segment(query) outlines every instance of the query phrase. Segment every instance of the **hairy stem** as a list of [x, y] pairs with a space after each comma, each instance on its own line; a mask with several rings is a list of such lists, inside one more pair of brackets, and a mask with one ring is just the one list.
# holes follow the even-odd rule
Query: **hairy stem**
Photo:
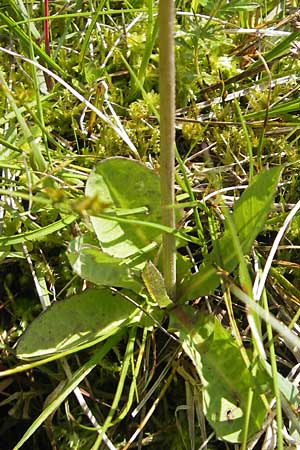
[[[173, 30], [174, 24], [174, 0], [160, 0], [159, 5], [159, 44], [160, 60], [159, 64], [160, 80], [160, 170], [163, 224], [171, 228], [175, 228], [175, 210], [173, 206], [175, 202], [174, 185], [175, 177], [174, 173], [175, 169], [175, 62]], [[175, 237], [170, 234], [163, 234], [163, 273], [167, 291], [170, 297], [175, 299], [176, 273], [176, 248]]]

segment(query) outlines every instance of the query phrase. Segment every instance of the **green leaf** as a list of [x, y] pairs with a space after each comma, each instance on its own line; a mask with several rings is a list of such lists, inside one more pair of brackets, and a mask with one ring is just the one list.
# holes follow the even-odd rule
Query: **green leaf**
[[[100, 202], [111, 205], [113, 212], [125, 211], [121, 218], [136, 219], [147, 222], [161, 223], [160, 190], [159, 177], [150, 169], [136, 161], [120, 157], [113, 157], [103, 161], [94, 169], [88, 179], [85, 192], [87, 196], [92, 197], [97, 196]], [[134, 224], [117, 222], [98, 217], [91, 217], [91, 221], [103, 251], [115, 257], [124, 258], [136, 254], [142, 253], [143, 249], [159, 237], [161, 233], [158, 229]], [[136, 208], [142, 212], [131, 213]]]
[[[300, 106], [300, 103], [298, 99], [292, 99], [294, 100], [287, 101], [283, 101], [268, 110], [268, 117], [276, 117], [289, 114], [298, 114]], [[261, 111], [256, 111], [249, 113], [244, 116], [245, 120], [258, 119], [264, 118], [266, 113], [264, 110], [259, 110]]]
[[66, 215], [64, 218], [48, 225], [41, 227], [36, 230], [32, 230], [22, 233], [17, 234], [12, 236], [0, 236], [0, 247], [8, 246], [35, 240], [41, 239], [64, 228], [74, 222], [78, 217], [74, 215]]
[[141, 289], [142, 285], [138, 281], [134, 279], [134, 272], [129, 266], [125, 264], [124, 260], [104, 253], [99, 247], [92, 243], [90, 239], [81, 236], [70, 242], [68, 250], [68, 258], [75, 273], [79, 275], [80, 277], [97, 285], [102, 285], [128, 288], [138, 293]]
[[[300, 32], [296, 31], [291, 33], [287, 36], [278, 41], [274, 47], [271, 50], [264, 54], [264, 59], [267, 63], [274, 59], [279, 57], [290, 50], [290, 45], [293, 41], [297, 41], [299, 37], [299, 33]], [[259, 60], [250, 66], [250, 69], [255, 69], [253, 68], [258, 67], [261, 65], [261, 61]]]
[[[274, 195], [278, 182], [281, 171], [281, 167], [277, 167], [258, 174], [253, 180], [252, 184], [246, 189], [234, 206], [232, 218], [241, 246], [242, 250], [245, 255], [249, 252], [257, 235], [263, 228], [273, 202]], [[222, 238], [216, 241], [214, 248], [200, 267], [199, 272], [193, 274], [186, 278], [179, 288], [179, 297], [181, 301], [189, 300], [212, 293], [216, 289], [220, 283], [220, 278], [216, 265], [220, 266], [224, 270], [231, 273], [238, 265], [239, 259], [235, 251], [234, 243], [229, 231], [225, 230]]]
[[161, 274], [151, 261], [149, 261], [143, 270], [142, 275], [143, 280], [148, 291], [153, 301], [158, 304], [160, 308], [164, 308], [174, 303], [172, 301], [168, 295], [165, 287], [164, 280]]
[[257, 235], [263, 228], [271, 208], [273, 204], [274, 196], [282, 169], [281, 166], [262, 172], [255, 177], [252, 184], [246, 189], [238, 201], [234, 204], [233, 221], [242, 247], [245, 253], [249, 252]]
[[238, 2], [231, 2], [234, 4], [226, 4], [224, 10], [229, 11], [251, 11], [256, 10], [259, 6], [260, 5], [256, 2], [243, 2], [245, 3], [241, 4], [240, 0], [236, 1]]
[[172, 327], [179, 329], [179, 338], [186, 353], [192, 360], [201, 379], [204, 404], [204, 414], [219, 438], [235, 443], [241, 442], [249, 391], [251, 388], [254, 392], [249, 423], [248, 438], [260, 430], [268, 410], [261, 397], [262, 394], [270, 390], [270, 379], [266, 372], [259, 366], [257, 367], [255, 379], [241, 356], [240, 349], [228, 331], [224, 329], [217, 319], [211, 316], [200, 314], [197, 318], [191, 317], [189, 322], [194, 324], [194, 331], [179, 324], [177, 318], [173, 319]]
[[195, 12], [197, 11], [200, 6], [206, 6], [208, 2], [208, 0], [192, 0], [191, 6], [191, 10]]
[[139, 320], [141, 315], [140, 310], [135, 307], [120, 296], [111, 292], [110, 290], [104, 288], [99, 290], [93, 289], [87, 290], [77, 295], [72, 296], [65, 300], [54, 303], [51, 307], [39, 315], [31, 324], [19, 340], [16, 351], [16, 356], [21, 359], [36, 359], [72, 349], [75, 349], [80, 346], [90, 346], [114, 334], [123, 326]]

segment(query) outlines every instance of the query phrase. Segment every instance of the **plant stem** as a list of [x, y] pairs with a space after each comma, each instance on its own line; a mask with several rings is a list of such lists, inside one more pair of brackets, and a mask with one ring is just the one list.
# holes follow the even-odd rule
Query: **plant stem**
[[[163, 224], [171, 228], [175, 228], [175, 210], [173, 206], [175, 202], [174, 186], [175, 178], [175, 66], [174, 43], [173, 31], [174, 15], [174, 0], [160, 0], [159, 5], [159, 44], [160, 60], [159, 64], [160, 86], [160, 170]], [[163, 273], [168, 294], [172, 299], [175, 299], [176, 280], [176, 246], [175, 237], [170, 234], [163, 234]]]
[[[44, 32], [45, 50], [49, 58], [51, 53], [50, 48], [50, 42], [49, 23], [49, 19], [45, 19], [44, 22]], [[53, 86], [53, 81], [51, 77], [46, 73], [44, 73], [45, 82], [46, 82], [47, 88], [50, 92]], [[49, 16], [49, 5], [48, 0], [44, 0], [44, 16], [47, 17]]]

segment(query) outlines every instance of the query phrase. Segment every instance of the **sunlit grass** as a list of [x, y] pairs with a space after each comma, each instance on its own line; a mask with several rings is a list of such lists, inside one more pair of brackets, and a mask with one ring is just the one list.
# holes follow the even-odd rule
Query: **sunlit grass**
[[[86, 288], [87, 283], [73, 274], [66, 253], [70, 241], [91, 231], [84, 189], [87, 178], [95, 164], [105, 158], [118, 155], [141, 160], [157, 172], [159, 167], [159, 103], [157, 2], [150, 0], [76, 2], [57, 1], [49, 3], [50, 51], [46, 49], [43, 32], [45, 18], [40, 2], [8, 1], [0, 7], [0, 99], [0, 159], [2, 182], [0, 191], [1, 319], [1, 369], [11, 376], [17, 363], [12, 349], [18, 338], [38, 314], [45, 299], [59, 301]], [[284, 448], [300, 442], [299, 433], [294, 413], [282, 398], [285, 376], [297, 383], [299, 294], [298, 272], [299, 222], [296, 205], [298, 201], [299, 77], [298, 19], [296, 5], [291, 0], [279, 7], [277, 2], [212, 2], [177, 0], [176, 5], [176, 142], [178, 154], [176, 164], [176, 197], [185, 207], [176, 235], [186, 237], [178, 274], [187, 263], [195, 273], [223, 232], [225, 219], [244, 189], [258, 172], [281, 165], [283, 171], [269, 219], [246, 259], [240, 255], [240, 267], [233, 274], [222, 273], [222, 284], [212, 295], [191, 301], [194, 306], [223, 318], [223, 327], [230, 327], [245, 354], [254, 347], [254, 356], [268, 363], [274, 382], [273, 409], [259, 436], [252, 437], [252, 448], [260, 449], [268, 432], [278, 441], [268, 448]], [[144, 327], [134, 335], [125, 333], [94, 352], [87, 350], [68, 358], [69, 370], [57, 360], [36, 369], [27, 364], [17, 380], [6, 378], [0, 412], [5, 419], [5, 428], [0, 428], [0, 441], [5, 448], [12, 448], [28, 431], [30, 448], [95, 449], [101, 440], [100, 424], [105, 426], [106, 447], [121, 449], [136, 432], [135, 443], [148, 448], [189, 449], [247, 448], [245, 444], [227, 444], [218, 440], [204, 417], [198, 376], [193, 365], [174, 342], [157, 329]], [[71, 394], [78, 386], [87, 403], [86, 410]], [[136, 409], [142, 404], [140, 415], [132, 417], [128, 405]], [[252, 296], [259, 301], [256, 311]], [[288, 335], [282, 323], [292, 329]], [[281, 242], [274, 241], [280, 231]], [[89, 411], [97, 420], [89, 419]]]

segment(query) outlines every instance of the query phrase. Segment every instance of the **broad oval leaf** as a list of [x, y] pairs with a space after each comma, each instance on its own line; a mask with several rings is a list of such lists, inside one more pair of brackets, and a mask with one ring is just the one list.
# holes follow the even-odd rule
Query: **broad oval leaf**
[[31, 324], [19, 340], [16, 350], [16, 356], [21, 359], [37, 359], [61, 352], [65, 352], [86, 344], [98, 342], [117, 332], [122, 325], [128, 324], [140, 319], [141, 311], [117, 294], [113, 294], [110, 290], [104, 288], [102, 289], [90, 289], [61, 301], [55, 303], [48, 309], [40, 314]]
[[[96, 166], [89, 176], [86, 186], [85, 194], [90, 197], [98, 196], [99, 202], [110, 205], [113, 213], [121, 212], [123, 218], [148, 222], [161, 223], [160, 188], [159, 177], [150, 169], [139, 162], [120, 157], [107, 158]], [[91, 216], [91, 222], [104, 252], [119, 258], [126, 258], [132, 255], [140, 253], [150, 244], [160, 236], [160, 230], [146, 226], [127, 223], [122, 223], [104, 218]]]
[[134, 278], [134, 271], [125, 263], [123, 259], [117, 258], [105, 253], [89, 239], [84, 236], [80, 236], [71, 242], [68, 249], [68, 258], [73, 269], [80, 277], [97, 285], [101, 285], [127, 288], [137, 292], [141, 291], [142, 285], [138, 280]]
[[[239, 347], [230, 334], [214, 317], [201, 314], [194, 325], [194, 331], [188, 331], [184, 325], [179, 323], [176, 317], [171, 327], [179, 329], [179, 338], [186, 353], [192, 360], [201, 379], [204, 405], [204, 414], [219, 438], [235, 443], [242, 441], [245, 415], [247, 408], [249, 389], [253, 390], [253, 397], [249, 422], [248, 439], [260, 430], [268, 411], [266, 404], [262, 401], [262, 394], [270, 393], [271, 387], [270, 378], [264, 369], [258, 366], [254, 378], [242, 357]], [[194, 315], [189, 322], [195, 322]]]

